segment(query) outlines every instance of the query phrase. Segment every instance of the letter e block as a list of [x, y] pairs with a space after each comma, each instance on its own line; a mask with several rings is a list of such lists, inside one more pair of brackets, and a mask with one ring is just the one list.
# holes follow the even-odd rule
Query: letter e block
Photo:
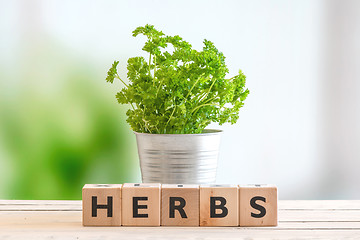
[[238, 185], [217, 185], [200, 185], [200, 226], [239, 226], [239, 216]]
[[181, 184], [163, 184], [161, 192], [162, 192], [162, 201], [161, 226], [199, 226], [199, 185]]
[[82, 197], [83, 219], [83, 226], [121, 226], [121, 192], [122, 184], [86, 184], [82, 190]]
[[124, 183], [122, 191], [122, 226], [160, 226], [160, 211], [161, 197], [160, 199], [161, 191], [161, 185], [157, 183]]
[[240, 226], [277, 226], [278, 222], [277, 215], [278, 217], [278, 210], [277, 205], [278, 199], [277, 194], [277, 190], [276, 186], [272, 185], [262, 184], [256, 184], [252, 185], [239, 185], [240, 213]]

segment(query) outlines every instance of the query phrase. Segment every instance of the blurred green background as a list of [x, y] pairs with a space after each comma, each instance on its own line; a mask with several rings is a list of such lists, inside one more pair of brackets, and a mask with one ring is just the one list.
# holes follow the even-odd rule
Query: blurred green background
[[126, 123], [124, 110], [117, 104], [113, 92], [106, 88], [105, 77], [105, 68], [102, 76], [95, 72], [93, 67], [82, 60], [71, 57], [63, 53], [60, 47], [48, 43], [40, 48], [32, 48], [25, 52], [15, 69], [2, 69], [1, 79], [6, 79], [0, 89], [1, 177], [1, 198], [30, 199], [81, 199], [81, 187], [86, 183], [118, 183], [135, 181], [136, 150], [132, 133]]
[[[135, 137], [125, 121], [125, 108], [117, 104], [115, 97], [116, 87], [108, 85], [105, 81], [107, 68], [98, 66], [92, 61], [81, 55], [77, 54], [40, 28], [42, 24], [37, 21], [37, 9], [23, 19], [22, 13], [30, 11], [33, 7], [27, 8], [31, 5], [23, 1], [11, 15], [20, 21], [11, 31], [11, 36], [4, 34], [11, 23], [1, 22], [2, 34], [0, 64], [0, 199], [81, 199], [81, 188], [86, 183], [119, 183], [137, 181], [139, 178]], [[9, 10], [6, 5], [11, 5], [8, 0], [1, 8]], [[110, 66], [112, 61], [105, 62]]]

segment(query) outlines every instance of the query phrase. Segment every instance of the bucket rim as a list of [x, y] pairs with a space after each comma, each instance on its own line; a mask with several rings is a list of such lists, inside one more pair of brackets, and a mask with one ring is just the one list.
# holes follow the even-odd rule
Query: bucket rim
[[134, 131], [132, 132], [136, 135], [140, 135], [155, 136], [189, 136], [200, 136], [207, 135], [205, 136], [212, 135], [218, 135], [223, 133], [223, 130], [215, 129], [204, 129], [202, 133], [186, 134], [159, 134], [145, 133], [141, 133]]

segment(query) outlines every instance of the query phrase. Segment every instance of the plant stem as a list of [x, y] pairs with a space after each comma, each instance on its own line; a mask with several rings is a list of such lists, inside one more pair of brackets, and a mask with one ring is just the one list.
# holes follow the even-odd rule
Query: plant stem
[[167, 126], [171, 119], [171, 118], [173, 115], [177, 106], [176, 104], [166, 124], [164, 128], [165, 130]]
[[196, 110], [204, 106], [217, 106], [222, 107], [220, 105], [216, 104], [212, 104], [208, 103], [210, 104], [203, 104], [194, 108], [191, 113], [191, 114]]
[[148, 129], [151, 134], [152, 132], [148, 126], [146, 126], [148, 121], [146, 121], [143, 117], [142, 121], [143, 120], [145, 124], [145, 128], [147, 128]]
[[154, 61], [153, 59], [154, 63], [154, 72], [153, 77], [155, 82], [155, 80], [156, 66], [156, 55], [154, 55]]
[[[151, 56], [152, 56], [150, 52], [149, 61], [149, 65], [148, 63], [149, 67], [149, 75], [151, 78]], [[155, 85], [155, 82], [153, 77], [153, 85]]]
[[157, 89], [156, 96], [157, 96], [160, 88], [162, 85], [162, 81], [163, 83], [164, 77], [160, 82], [160, 83]]
[[213, 86], [217, 80], [216, 78], [211, 85], [209, 89], [205, 95], [205, 96], [200, 99], [200, 102], [201, 100], [206, 98], [210, 92]]
[[203, 102], [203, 103], [207, 103], [216, 98], [217, 97], [218, 97], [217, 93], [215, 96], [210, 98]]
[[130, 101], [130, 104], [134, 111], [135, 111], [135, 109], [132, 103]]
[[195, 82], [191, 88], [185, 99], [187, 99], [190, 94], [192, 90], [198, 82], [203, 75], [203, 74], [199, 76], [199, 77]]
[[118, 74], [116, 74], [116, 78], [118, 78], [128, 89], [128, 85], [120, 78]]

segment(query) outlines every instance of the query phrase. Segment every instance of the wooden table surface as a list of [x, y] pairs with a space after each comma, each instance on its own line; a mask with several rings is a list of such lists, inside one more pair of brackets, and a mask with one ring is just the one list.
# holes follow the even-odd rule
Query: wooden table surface
[[174, 240], [179, 239], [360, 239], [360, 200], [349, 201], [345, 200], [327, 201], [279, 201], [279, 227], [273, 227], [159, 227], [82, 227], [81, 201], [31, 201], [9, 200], [0, 200], [0, 239], [170, 239]]

